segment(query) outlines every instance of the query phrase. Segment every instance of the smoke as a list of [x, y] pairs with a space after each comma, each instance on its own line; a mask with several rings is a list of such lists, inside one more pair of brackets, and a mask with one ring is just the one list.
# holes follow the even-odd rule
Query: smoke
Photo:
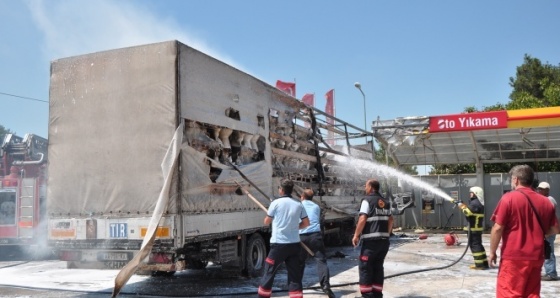
[[175, 20], [166, 16], [158, 15], [152, 10], [142, 6], [140, 2], [128, 1], [111, 1], [107, 0], [91, 1], [39, 1], [27, 1], [26, 3], [32, 15], [32, 20], [44, 36], [43, 51], [47, 59], [49, 60], [112, 49], [172, 40], [178, 40], [217, 59], [239, 68], [233, 60], [228, 56], [215, 50], [204, 41], [204, 36], [191, 28], [185, 28]]
[[31, 245], [23, 245], [19, 246], [20, 251], [24, 259], [29, 260], [39, 260], [54, 259], [56, 256], [56, 252], [54, 248], [48, 246], [47, 231], [47, 219], [43, 217], [35, 228], [34, 238]]
[[56, 257], [56, 250], [52, 247], [48, 246], [48, 224], [46, 208], [46, 184], [41, 183], [38, 187], [39, 199], [39, 218], [34, 220], [40, 220], [34, 228], [33, 237], [30, 245], [23, 245], [19, 246], [20, 253], [22, 253], [23, 258], [29, 260], [39, 260], [52, 259]]

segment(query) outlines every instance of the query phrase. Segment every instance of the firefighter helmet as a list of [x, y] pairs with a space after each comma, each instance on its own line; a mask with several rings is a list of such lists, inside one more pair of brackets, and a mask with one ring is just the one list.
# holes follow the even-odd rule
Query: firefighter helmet
[[469, 192], [474, 193], [481, 203], [483, 206], [484, 204], [484, 192], [482, 188], [477, 186], [475, 186], [470, 188]]

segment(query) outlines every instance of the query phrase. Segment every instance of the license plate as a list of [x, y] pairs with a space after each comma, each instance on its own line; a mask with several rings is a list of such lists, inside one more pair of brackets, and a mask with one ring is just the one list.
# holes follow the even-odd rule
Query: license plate
[[127, 261], [131, 259], [132, 257], [132, 253], [126, 252], [98, 252], [97, 257], [98, 261]]
[[127, 262], [125, 261], [105, 261], [103, 263], [107, 269], [120, 269], [126, 266]]

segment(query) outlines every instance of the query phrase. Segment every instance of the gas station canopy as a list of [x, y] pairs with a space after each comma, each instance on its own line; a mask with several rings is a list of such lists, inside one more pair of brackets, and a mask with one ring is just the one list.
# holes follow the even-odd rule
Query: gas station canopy
[[373, 133], [376, 140], [384, 145], [390, 157], [399, 165], [473, 164], [479, 165], [487, 163], [554, 161], [560, 160], [560, 107], [469, 113], [437, 116], [405, 117], [392, 120], [377, 120], [372, 125]]

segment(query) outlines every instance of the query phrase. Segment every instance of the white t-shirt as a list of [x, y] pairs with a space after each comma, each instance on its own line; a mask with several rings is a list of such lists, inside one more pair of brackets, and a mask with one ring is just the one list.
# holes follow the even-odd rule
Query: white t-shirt
[[273, 219], [272, 224], [272, 233], [270, 243], [287, 244], [300, 242], [299, 227], [300, 220], [307, 218], [307, 214], [301, 202], [295, 200], [289, 197], [280, 197], [272, 202], [269, 207], [267, 215]]
[[558, 220], [560, 221], [560, 208], [558, 208], [557, 202], [552, 196], [548, 196], [548, 198], [551, 202], [554, 205], [557, 219]]

